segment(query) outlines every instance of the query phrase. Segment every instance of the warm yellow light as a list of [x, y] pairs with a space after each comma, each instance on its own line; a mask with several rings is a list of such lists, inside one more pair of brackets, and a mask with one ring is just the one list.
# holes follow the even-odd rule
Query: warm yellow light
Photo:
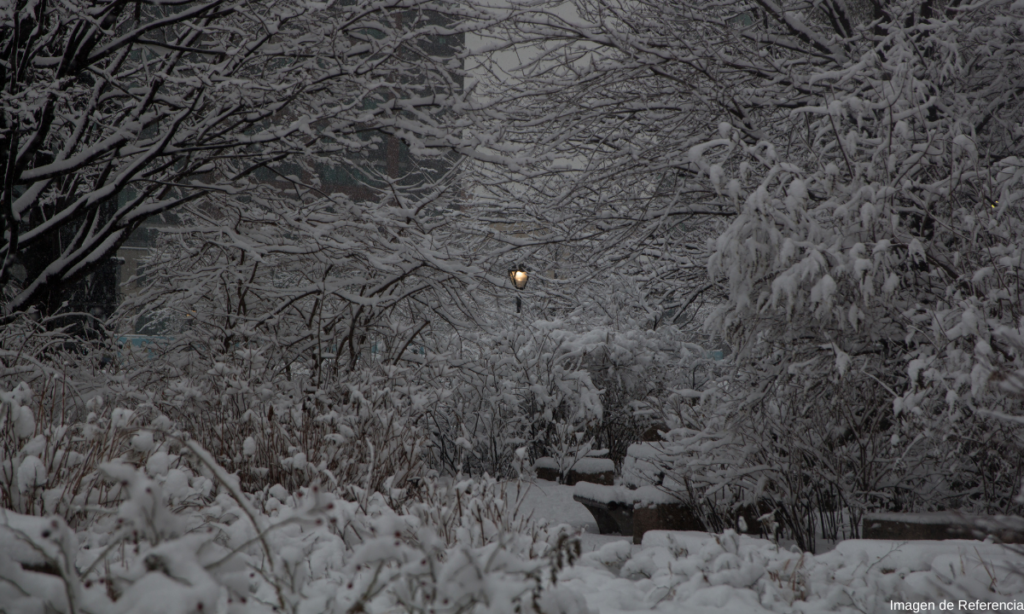
[[528, 280], [528, 273], [524, 270], [516, 268], [518, 269], [509, 270], [509, 276], [515, 288], [521, 290], [525, 288]]

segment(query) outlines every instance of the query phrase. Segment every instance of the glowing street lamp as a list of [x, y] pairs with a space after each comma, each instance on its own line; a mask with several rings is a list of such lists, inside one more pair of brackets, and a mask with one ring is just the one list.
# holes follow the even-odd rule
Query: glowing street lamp
[[[528, 281], [529, 275], [525, 267], [517, 266], [512, 268], [508, 271], [509, 277], [514, 287], [518, 290], [522, 290], [525, 288]], [[520, 313], [521, 309], [521, 299], [517, 295], [516, 300], [517, 313]]]

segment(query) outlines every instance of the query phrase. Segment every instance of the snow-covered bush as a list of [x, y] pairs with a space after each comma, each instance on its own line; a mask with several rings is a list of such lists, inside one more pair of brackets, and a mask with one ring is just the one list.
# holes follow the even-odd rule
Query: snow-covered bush
[[0, 328], [0, 481], [0, 507], [28, 514], [59, 513], [68, 515], [72, 500], [80, 506], [88, 502], [79, 494], [90, 489], [90, 477], [99, 463], [121, 453], [128, 442], [122, 429], [130, 424], [133, 413], [127, 410], [103, 411], [102, 393], [107, 392], [108, 375], [100, 367], [110, 359], [102, 344], [67, 336], [59, 330], [46, 330], [48, 323], [16, 319], [6, 329]]
[[465, 369], [451, 376], [451, 392], [432, 408], [431, 425], [438, 462], [450, 471], [485, 471], [494, 475], [513, 475], [509, 470], [517, 449], [526, 446], [531, 460], [549, 456], [562, 476], [590, 451], [603, 450], [617, 463], [621, 462], [629, 445], [640, 440], [651, 425], [662, 424], [664, 406], [673, 389], [689, 387], [696, 371], [713, 362], [701, 347], [684, 341], [684, 335], [672, 325], [653, 330], [596, 323], [594, 319], [573, 315], [565, 319], [532, 321], [528, 326], [513, 328], [499, 334], [466, 335], [464, 358]]
[[631, 552], [627, 542], [613, 542], [582, 556], [576, 567], [562, 574], [562, 583], [570, 588], [595, 590], [595, 600], [629, 600], [633, 608], [642, 603], [657, 611], [787, 612], [882, 612], [895, 610], [892, 602], [918, 604], [918, 611], [938, 611], [942, 600], [955, 604], [962, 600], [995, 609], [998, 601], [1011, 607], [1024, 593], [1024, 582], [1014, 569], [1019, 563], [1019, 555], [1000, 545], [967, 541], [893, 543], [883, 540], [850, 541], [839, 543], [834, 551], [818, 555], [781, 549], [774, 543], [726, 531], [719, 535], [684, 532], [651, 531], [644, 535], [643, 549]]
[[430, 424], [435, 444], [436, 463], [448, 471], [484, 472], [509, 477], [519, 448], [527, 450], [531, 460], [549, 455], [567, 467], [590, 449], [592, 442], [586, 435], [588, 426], [601, 419], [603, 408], [600, 395], [583, 364], [588, 349], [574, 344], [573, 335], [562, 328], [562, 322], [537, 320], [524, 327], [517, 327], [490, 334], [466, 334], [463, 368], [449, 379], [451, 388], [432, 409]]
[[[171, 424], [210, 449], [248, 489], [258, 489], [278, 483], [291, 490], [318, 479], [331, 488], [352, 484], [402, 500], [408, 493], [408, 480], [415, 481], [427, 473], [426, 438], [402, 409], [390, 404], [402, 391], [389, 394], [375, 381], [363, 383], [364, 397], [354, 385], [352, 405], [325, 407], [331, 400], [320, 398], [321, 407], [306, 398], [295, 402], [283, 393], [267, 394], [280, 381], [250, 387], [245, 373], [222, 364], [194, 386], [185, 386], [181, 378], [152, 379], [142, 370], [131, 370], [132, 355], [125, 349], [117, 363], [109, 371], [87, 372], [89, 356], [66, 356], [64, 363], [71, 375], [29, 363], [10, 370], [9, 378], [32, 375], [36, 398], [30, 402], [29, 385], [22, 383], [4, 397], [0, 419], [5, 427], [0, 433], [0, 479], [2, 504], [22, 513], [67, 513], [93, 494], [96, 464], [125, 457], [143, 462], [153, 447], [153, 437], [145, 432], [135, 437], [131, 430], [152, 423], [165, 430]], [[151, 355], [143, 358], [148, 370], [161, 363], [173, 375], [173, 366]], [[148, 387], [136, 387], [133, 377], [143, 381]], [[19, 469], [35, 483], [19, 479]]]
[[[1021, 470], [1021, 434], [1017, 427], [988, 420], [986, 412], [1020, 413], [1019, 401], [994, 393], [989, 380], [1009, 381], [1020, 363], [1019, 340], [1024, 310], [1020, 293], [1024, 217], [1021, 213], [1024, 166], [1014, 155], [1024, 112], [1011, 92], [1019, 87], [1024, 13], [1019, 5], [988, 3], [939, 10], [927, 2], [890, 3], [874, 21], [852, 19], [845, 34], [828, 42], [814, 33], [836, 34], [837, 21], [807, 19], [808, 34], [795, 48], [775, 47], [760, 56], [788, 79], [786, 86], [754, 80], [789, 101], [757, 119], [765, 129], [754, 139], [750, 124], [723, 123], [712, 140], [691, 148], [693, 170], [710, 178], [719, 202], [734, 204], [739, 215], [716, 242], [708, 270], [729, 285], [729, 299], [713, 321], [737, 351], [735, 373], [703, 398], [708, 416], [697, 429], [675, 434], [685, 472], [740, 489], [746, 498], [774, 497], [802, 546], [811, 548], [815, 534], [855, 534], [862, 511], [961, 507], [995, 511], [1009, 510]], [[821, 63], [801, 62], [818, 45]], [[698, 458], [697, 449], [718, 450], [714, 459]], [[797, 12], [781, 7], [787, 20]]]
[[[579, 541], [563, 528], [541, 527], [522, 517], [495, 480], [465, 481], [447, 487], [429, 479], [418, 484], [418, 496], [399, 508], [390, 507], [387, 496], [351, 484], [334, 491], [317, 484], [291, 491], [280, 484], [247, 494], [238, 479], [163, 416], [147, 423], [129, 410], [113, 410], [109, 423], [70, 441], [42, 431], [40, 445], [66, 455], [82, 439], [99, 443], [83, 461], [91, 469], [74, 485], [58, 470], [48, 475], [31, 439], [15, 458], [0, 459], [5, 468], [18, 461], [13, 483], [6, 474], [4, 488], [44, 502], [46, 518], [12, 511], [5, 500], [0, 521], [0, 602], [17, 611], [96, 612], [308, 611], [507, 612], [586, 612], [580, 597], [553, 585], [554, 573], [579, 556]], [[2, 394], [6, 414], [23, 423], [21, 411], [33, 402], [27, 386]], [[22, 440], [29, 429], [18, 426]]]
[[286, 377], [279, 363], [274, 364], [262, 355], [262, 349], [237, 349], [232, 352], [213, 356], [173, 348], [165, 353], [142, 357], [131, 372], [138, 383], [135, 396], [145, 395], [143, 403], [150, 412], [165, 414], [207, 448], [227, 469], [237, 473], [248, 489], [278, 482], [292, 489], [315, 478], [334, 484], [358, 483], [374, 490], [405, 487], [407, 479], [424, 476], [427, 440], [417, 422], [416, 404], [421, 390], [405, 367], [360, 369], [338, 384], [313, 387], [305, 376]]

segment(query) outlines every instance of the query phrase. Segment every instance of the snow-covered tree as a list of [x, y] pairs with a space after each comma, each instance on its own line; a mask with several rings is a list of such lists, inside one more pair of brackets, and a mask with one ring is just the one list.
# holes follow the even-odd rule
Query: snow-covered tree
[[[543, 219], [556, 234], [602, 250], [581, 264], [625, 265], [650, 281], [665, 308], [720, 286], [724, 304], [707, 323], [736, 349], [734, 373], [706, 392], [697, 408], [681, 403], [665, 467], [725, 508], [765, 497], [775, 500], [779, 520], [808, 548], [817, 534], [856, 531], [860, 512], [871, 509], [978, 507], [1007, 510], [1021, 470], [1019, 433], [985, 418], [985, 411], [1020, 412], [1019, 401], [993, 393], [993, 384], [1018, 391], [1020, 367], [1021, 163], [1021, 7], [1010, 2], [944, 3], [916, 0], [885, 2], [723, 2], [577, 0], [572, 11], [522, 2], [505, 39], [526, 59], [507, 87], [503, 121], [535, 153], [508, 178], [485, 172], [480, 183], [507, 190], [533, 219]], [[709, 279], [695, 273], [706, 262]]]
[[[153, 253], [147, 265], [148, 287], [125, 302], [124, 310], [135, 313], [144, 333], [158, 332], [163, 340], [140, 350], [129, 368], [134, 384], [158, 393], [152, 400], [166, 413], [192, 425], [192, 432], [217, 439], [203, 442], [233, 469], [249, 439], [250, 450], [273, 475], [283, 468], [279, 459], [301, 453], [314, 468], [323, 462], [341, 477], [356, 479], [336, 461], [343, 460], [327, 439], [371, 446], [394, 471], [384, 471], [381, 481], [396, 473], [406, 477], [420, 473], [422, 441], [412, 432], [451, 374], [445, 374], [454, 332], [476, 324], [469, 287], [487, 280], [476, 256], [447, 241], [453, 234], [439, 193], [428, 191], [417, 201], [356, 201], [340, 193], [327, 197], [307, 194], [284, 199], [272, 185], [253, 185], [243, 200], [232, 197], [209, 199], [204, 206], [184, 208], [181, 218], [186, 224], [165, 231], [161, 248]], [[224, 419], [235, 421], [237, 428], [220, 433]], [[409, 441], [415, 446], [397, 454]]]
[[458, 102], [460, 63], [435, 53], [436, 37], [459, 35], [436, 16], [452, 9], [466, 13], [458, 4], [433, 1], [405, 1], [325, 3], [301, 0], [113, 1], [29, 2], [18, 0], [0, 8], [0, 83], [0, 160], [3, 170], [0, 269], [5, 315], [35, 307], [45, 314], [59, 310], [69, 285], [104, 264], [136, 228], [150, 217], [219, 192], [236, 194], [267, 169], [302, 156], [307, 164], [326, 159], [342, 165], [346, 156], [378, 146], [371, 133], [399, 136], [413, 149], [424, 152], [447, 135], [435, 119]]
[[686, 40], [699, 34], [680, 13], [679, 2], [626, 3], [583, 0], [557, 3], [511, 2], [508, 19], [492, 27], [478, 57], [480, 80], [475, 88], [494, 127], [496, 164], [475, 164], [472, 184], [484, 203], [496, 203], [482, 220], [505, 231], [499, 239], [537, 270], [548, 271], [547, 295], [556, 306], [578, 306], [586, 285], [606, 285], [613, 274], [629, 275], [635, 288], [634, 308], [644, 315], [640, 325], [699, 324], [693, 315], [722, 292], [706, 275], [707, 239], [715, 237], [736, 211], [727, 201], [715, 200], [713, 187], [695, 180], [688, 148], [705, 140], [707, 125], [716, 125], [729, 111], [716, 102], [715, 79], [691, 63]]
[[[1011, 382], [1020, 362], [1021, 193], [1022, 163], [1014, 156], [1024, 135], [1017, 93], [1022, 83], [1020, 9], [1005, 3], [936, 6], [927, 1], [874, 4], [874, 14], [859, 15], [841, 3], [762, 5], [745, 26], [704, 13], [701, 22], [719, 36], [718, 51], [701, 55], [734, 79], [728, 94], [753, 113], [720, 126], [716, 138], [692, 149], [691, 159], [740, 213], [716, 242], [709, 272], [728, 283], [729, 299], [713, 321], [738, 351], [735, 375], [705, 402], [720, 410], [714, 437], [731, 437], [729, 451], [714, 461], [688, 456], [683, 466], [704, 465], [700, 473], [740, 486], [747, 496], [776, 495], [787, 507], [788, 525], [809, 546], [816, 532], [856, 531], [859, 514], [870, 509], [976, 507], [1006, 511], [1019, 480], [1021, 433], [985, 419], [991, 409], [1019, 413], [1019, 403], [992, 391], [991, 381]], [[768, 467], [735, 481], [715, 471], [715, 461], [727, 473], [729, 466]], [[813, 512], [850, 513], [851, 525], [844, 530], [839, 519], [815, 521]], [[696, 444], [692, 432], [679, 432], [679, 450]]]

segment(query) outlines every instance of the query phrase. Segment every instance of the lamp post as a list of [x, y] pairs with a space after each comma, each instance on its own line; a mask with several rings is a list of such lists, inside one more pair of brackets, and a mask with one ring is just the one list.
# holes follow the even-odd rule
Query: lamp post
[[[523, 290], [526, 286], [529, 275], [525, 267], [519, 266], [517, 265], [509, 269], [508, 274], [513, 286], [518, 290]], [[521, 308], [521, 299], [517, 294], [516, 301], [516, 312], [520, 314]]]

